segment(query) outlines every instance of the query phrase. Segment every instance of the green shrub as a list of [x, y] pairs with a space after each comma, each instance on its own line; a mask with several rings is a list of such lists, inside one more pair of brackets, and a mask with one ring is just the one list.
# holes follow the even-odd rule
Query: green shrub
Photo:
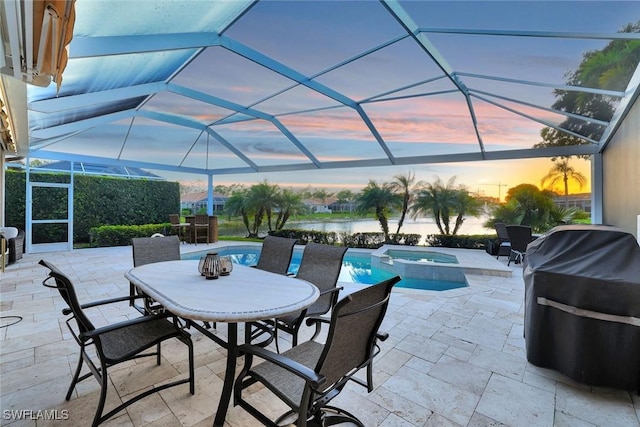
[[357, 233], [351, 234], [345, 233], [341, 234], [343, 245], [352, 248], [359, 248], [376, 249], [380, 247], [384, 244], [384, 234], [381, 232], [365, 232], [361, 233]]
[[149, 237], [156, 233], [165, 234], [165, 232], [169, 233], [171, 229], [170, 223], [164, 223], [160, 224], [130, 225], [115, 225], [92, 227], [90, 231], [90, 242], [92, 247], [127, 246], [131, 244], [131, 239], [135, 237]]
[[277, 237], [294, 238], [296, 239], [298, 244], [306, 245], [307, 243], [312, 242], [331, 245], [335, 245], [341, 243], [336, 232], [326, 232], [310, 230], [292, 229], [285, 229], [271, 232], [269, 234]]
[[271, 232], [268, 234], [280, 237], [293, 238], [297, 239], [297, 243], [305, 245], [310, 242], [332, 245], [341, 245], [353, 248], [364, 248], [375, 249], [381, 247], [384, 243], [389, 244], [415, 246], [419, 243], [421, 236], [417, 234], [391, 234], [389, 239], [385, 242], [383, 233], [379, 232], [347, 234], [347, 233], [326, 232], [310, 230], [290, 229], [281, 230]]
[[495, 236], [487, 235], [450, 235], [435, 234], [426, 236], [426, 246], [439, 247], [474, 249], [479, 249], [486, 250], [487, 241], [495, 238]]

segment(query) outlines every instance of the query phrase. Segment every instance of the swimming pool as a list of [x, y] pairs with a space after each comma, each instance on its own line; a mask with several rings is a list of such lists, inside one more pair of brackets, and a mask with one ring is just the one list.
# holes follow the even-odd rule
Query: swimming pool
[[[374, 284], [392, 277], [395, 273], [381, 269], [372, 267], [370, 252], [364, 252], [348, 249], [345, 255], [338, 280], [340, 282], [364, 284]], [[253, 265], [257, 264], [261, 249], [261, 246], [236, 245], [217, 248], [215, 250], [220, 256], [229, 256], [233, 263], [244, 265]], [[406, 288], [429, 290], [448, 290], [468, 286], [466, 280], [459, 281], [421, 279], [404, 277], [396, 286]], [[299, 267], [303, 250], [302, 248], [295, 248], [288, 272], [295, 274]], [[182, 254], [182, 259], [198, 259], [213, 250], [207, 250]]]

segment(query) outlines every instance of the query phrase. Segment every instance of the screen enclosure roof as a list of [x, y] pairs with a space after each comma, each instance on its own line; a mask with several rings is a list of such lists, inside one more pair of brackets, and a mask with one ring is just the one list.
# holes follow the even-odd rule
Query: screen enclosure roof
[[[68, 59], [60, 87], [27, 85], [28, 148], [31, 157], [88, 162], [204, 174], [226, 174], [540, 157], [562, 154], [591, 154], [602, 150], [638, 95], [638, 55], [619, 53], [628, 71], [618, 78], [589, 81], [573, 77], [585, 57], [614, 43], [640, 44], [639, 32], [620, 32], [627, 25], [640, 22], [640, 3], [603, 1], [495, 1], [284, 1], [76, 0], [73, 37], [68, 46]], [[570, 106], [557, 104], [560, 96], [581, 98], [606, 105], [605, 111], [592, 112], [577, 102]], [[568, 142], [561, 147], [536, 148], [543, 132], [555, 132]]]

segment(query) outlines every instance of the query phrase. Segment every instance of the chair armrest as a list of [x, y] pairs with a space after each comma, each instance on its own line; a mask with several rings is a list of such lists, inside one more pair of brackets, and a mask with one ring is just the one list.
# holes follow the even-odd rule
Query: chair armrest
[[285, 356], [270, 351], [255, 345], [244, 344], [238, 347], [239, 352], [247, 354], [254, 355], [272, 363], [300, 377], [306, 381], [311, 383], [316, 389], [326, 382], [326, 378], [318, 374], [310, 368]]
[[311, 316], [306, 319], [306, 324], [307, 326], [311, 326], [315, 323], [319, 323], [330, 324], [330, 319], [328, 318], [317, 316]]
[[[82, 309], [95, 307], [97, 306], [109, 304], [118, 302], [127, 301], [132, 301], [132, 300], [145, 298], [145, 295], [138, 295], [134, 296], [126, 296], [96, 301], [80, 305]], [[68, 315], [72, 312], [70, 308], [66, 308], [62, 310], [63, 315]]]
[[323, 290], [325, 291], [320, 292], [319, 296], [322, 296], [327, 294], [341, 291], [344, 288], [341, 286], [336, 286], [336, 287], [329, 289]]
[[171, 314], [164, 314], [160, 315], [144, 316], [108, 325], [86, 332], [79, 334], [79, 339], [84, 340], [96, 337], [108, 332], [132, 326], [133, 325], [145, 323], [157, 320], [159, 318], [168, 318]]

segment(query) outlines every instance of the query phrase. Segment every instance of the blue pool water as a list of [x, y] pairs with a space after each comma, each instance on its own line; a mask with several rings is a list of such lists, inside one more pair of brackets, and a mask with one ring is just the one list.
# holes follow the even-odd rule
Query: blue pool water
[[[367, 253], [347, 250], [343, 261], [343, 265], [338, 280], [342, 282], [364, 284], [374, 284], [392, 277], [392, 273], [371, 267], [371, 256]], [[256, 265], [261, 251], [260, 246], [230, 246], [215, 249], [219, 255], [231, 257], [233, 263], [243, 265]], [[399, 287], [428, 290], [448, 290], [467, 286], [467, 282], [437, 281], [422, 279], [404, 278], [395, 286]], [[295, 274], [299, 267], [303, 250], [295, 249], [288, 272]], [[211, 250], [182, 254], [182, 259], [197, 260]]]
[[425, 251], [418, 251], [396, 250], [390, 249], [384, 253], [391, 258], [419, 262], [431, 262], [453, 264], [458, 264], [457, 258], [453, 255], [445, 254], [437, 252]]

